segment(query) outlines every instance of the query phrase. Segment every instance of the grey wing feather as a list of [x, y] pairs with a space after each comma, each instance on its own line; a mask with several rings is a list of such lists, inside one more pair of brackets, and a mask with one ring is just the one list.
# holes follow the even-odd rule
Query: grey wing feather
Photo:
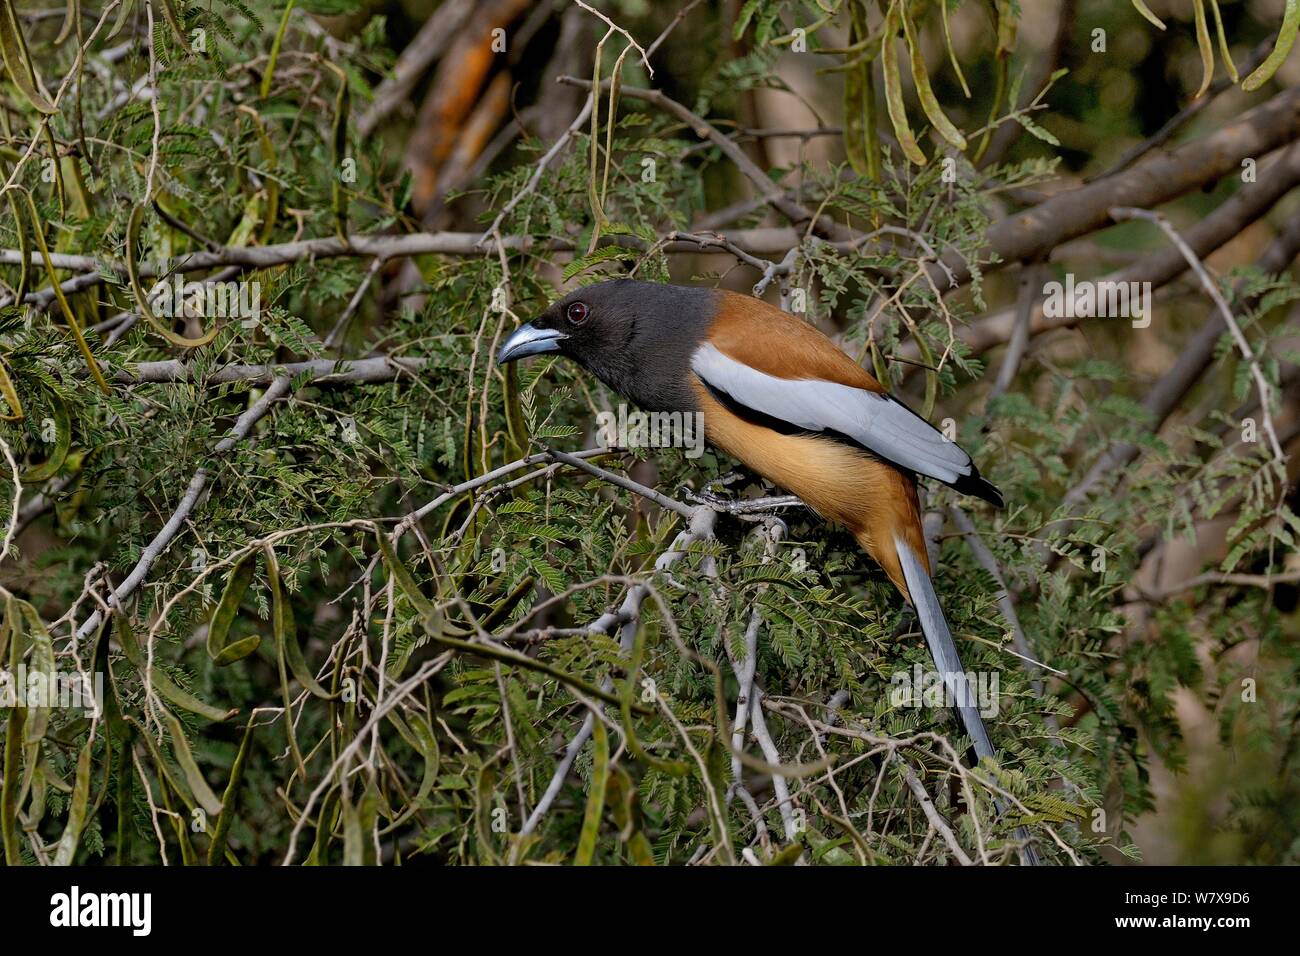
[[804, 430], [834, 432], [847, 436], [880, 457], [908, 470], [951, 484], [973, 474], [972, 461], [965, 451], [904, 405], [890, 397], [856, 387], [815, 379], [784, 379], [764, 373], [726, 355], [710, 343], [705, 343], [692, 355], [692, 368], [706, 385], [729, 396], [736, 403]]

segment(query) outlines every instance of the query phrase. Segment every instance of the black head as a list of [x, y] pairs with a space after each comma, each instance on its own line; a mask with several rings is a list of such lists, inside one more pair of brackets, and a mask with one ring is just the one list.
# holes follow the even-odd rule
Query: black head
[[575, 290], [551, 305], [545, 312], [513, 333], [497, 353], [498, 365], [535, 354], [557, 353], [578, 362], [620, 394], [649, 410], [692, 410], [695, 404], [688, 377], [690, 356], [707, 329], [716, 311], [717, 296], [715, 291], [617, 278]]

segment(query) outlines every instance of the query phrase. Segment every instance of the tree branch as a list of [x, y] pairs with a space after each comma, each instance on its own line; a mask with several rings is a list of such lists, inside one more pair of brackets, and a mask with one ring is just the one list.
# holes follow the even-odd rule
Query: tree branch
[[[1042, 256], [1064, 242], [1104, 227], [1110, 220], [1109, 210], [1117, 206], [1153, 208], [1240, 169], [1242, 159], [1263, 157], [1275, 149], [1300, 137], [1300, 87], [1288, 89], [1200, 140], [1190, 142], [1117, 175], [1053, 196], [1032, 208], [992, 223], [986, 234], [985, 253], [1003, 265]], [[949, 251], [943, 258], [961, 285], [970, 280], [970, 269], [962, 258]]]

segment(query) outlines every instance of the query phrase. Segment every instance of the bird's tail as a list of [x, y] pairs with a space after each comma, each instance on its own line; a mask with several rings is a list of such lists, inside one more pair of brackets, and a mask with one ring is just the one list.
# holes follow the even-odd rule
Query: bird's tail
[[[981, 717], [976, 696], [961, 661], [929, 575], [920, 557], [907, 542], [895, 537], [895, 544], [904, 579], [933, 660], [944, 686], [954, 701], [964, 727], [972, 741], [978, 758], [993, 757], [994, 751], [986, 728]], [[1039, 861], [1025, 828], [1017, 828], [1016, 835], [1022, 846], [1022, 861], [1027, 865], [1038, 865]], [[996, 800], [999, 810], [1004, 809], [1002, 801]]]
[[954, 701], [964, 726], [973, 743], [977, 756], [981, 759], [995, 755], [985, 726], [980, 715], [976, 698], [963, 666], [930, 578], [923, 564], [910, 545], [896, 538], [896, 546], [905, 581], [933, 660], [950, 699]]

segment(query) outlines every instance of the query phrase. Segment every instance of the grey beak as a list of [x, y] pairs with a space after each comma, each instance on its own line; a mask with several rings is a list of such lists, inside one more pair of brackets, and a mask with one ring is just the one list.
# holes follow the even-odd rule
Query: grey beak
[[514, 331], [501, 347], [497, 355], [497, 364], [502, 365], [521, 358], [542, 353], [559, 351], [561, 341], [569, 337], [556, 329], [540, 329], [530, 324], [524, 324]]

